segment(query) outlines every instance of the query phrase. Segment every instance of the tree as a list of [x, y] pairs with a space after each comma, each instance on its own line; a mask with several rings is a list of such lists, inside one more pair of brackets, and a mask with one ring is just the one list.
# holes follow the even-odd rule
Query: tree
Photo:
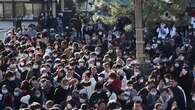
[[[145, 26], [151, 28], [152, 26], [153, 28], [155, 24], [163, 20], [164, 21], [174, 21], [176, 22], [180, 20], [182, 16], [180, 16], [181, 14], [185, 12], [185, 0], [171, 0], [171, 2], [165, 2], [168, 0], [143, 0], [143, 22]], [[134, 23], [134, 4], [134, 0], [111, 0], [106, 4], [108, 5], [99, 5], [103, 1], [99, 0], [95, 0], [100, 2], [95, 2], [95, 5], [98, 7], [97, 10], [101, 10], [102, 8], [109, 7], [108, 9], [109, 9], [108, 19], [112, 19], [112, 21], [116, 22], [117, 18], [121, 16], [128, 16], [131, 20], [133, 25]], [[128, 5], [123, 5], [122, 1], [129, 1]], [[104, 15], [104, 19], [105, 21], [109, 21], [111, 20], [106, 20], [106, 18]], [[173, 17], [173, 19], [168, 19], [168, 17]], [[174, 19], [175, 18], [177, 19]]]

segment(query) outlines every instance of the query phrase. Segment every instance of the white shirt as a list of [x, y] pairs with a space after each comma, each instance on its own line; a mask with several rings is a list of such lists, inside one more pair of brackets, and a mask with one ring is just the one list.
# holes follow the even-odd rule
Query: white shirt
[[157, 27], [158, 38], [165, 39], [168, 33], [169, 33], [169, 29], [164, 27], [159, 27], [158, 29]]
[[195, 28], [195, 17], [192, 17], [191, 19], [191, 23], [194, 30]]
[[176, 28], [173, 26], [170, 31], [170, 34], [171, 38], [175, 36], [176, 34]]

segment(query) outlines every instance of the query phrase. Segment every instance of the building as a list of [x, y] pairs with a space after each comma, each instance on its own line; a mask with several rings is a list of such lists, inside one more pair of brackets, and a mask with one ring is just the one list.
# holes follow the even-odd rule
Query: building
[[39, 16], [40, 12], [52, 12], [55, 17], [57, 10], [57, 4], [58, 6], [61, 0], [0, 0], [0, 20], [12, 20], [19, 16], [22, 16], [23, 18], [23, 20], [37, 20], [35, 19]]

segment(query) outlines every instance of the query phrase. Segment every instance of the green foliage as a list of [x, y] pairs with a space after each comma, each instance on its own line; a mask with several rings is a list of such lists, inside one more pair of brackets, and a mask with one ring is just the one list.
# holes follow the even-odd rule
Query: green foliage
[[74, 0], [64, 0], [65, 9], [66, 8], [68, 8], [73, 9], [75, 5], [73, 1]]
[[[185, 0], [172, 0], [172, 4], [169, 4], [165, 2], [162, 0], [143, 0], [143, 17], [144, 25], [149, 28], [152, 27], [154, 27], [155, 24], [163, 20], [167, 21], [161, 17], [167, 12], [168, 12], [170, 16], [174, 16], [176, 17], [175, 22], [177, 22], [181, 19], [182, 15], [181, 17], [180, 15], [185, 12]], [[103, 11], [105, 10], [100, 10], [106, 8], [104, 7], [109, 7], [107, 9], [109, 17], [104, 17], [103, 20], [105, 22], [109, 21], [111, 19], [113, 20], [111, 21], [116, 21], [117, 18], [121, 16], [128, 16], [131, 20], [133, 24], [134, 22], [134, 0], [129, 0], [129, 5], [124, 6], [119, 3], [119, 0], [110, 0], [112, 1], [105, 5], [100, 5], [102, 1], [103, 0], [96, 0], [95, 3], [95, 5], [97, 5], [99, 10]], [[109, 20], [107, 20], [108, 18]]]

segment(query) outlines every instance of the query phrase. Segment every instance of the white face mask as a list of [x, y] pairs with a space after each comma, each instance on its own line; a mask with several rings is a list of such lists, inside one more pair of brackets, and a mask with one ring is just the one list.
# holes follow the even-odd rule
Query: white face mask
[[79, 66], [84, 66], [84, 63], [79, 63]]
[[69, 87], [70, 86], [63, 86], [63, 89], [67, 90]]
[[85, 99], [80, 98], [80, 103], [84, 103], [85, 101]]
[[195, 96], [192, 96], [192, 99], [194, 103], [195, 101]]
[[140, 74], [140, 72], [134, 72], [135, 77], [136, 76]]
[[20, 93], [18, 92], [14, 92], [14, 96], [19, 96]]
[[131, 90], [132, 88], [133, 90], [133, 86], [132, 86], [127, 87]]
[[15, 80], [15, 76], [12, 77], [8, 80], [13, 81]]
[[4, 94], [7, 94], [8, 92], [8, 90], [6, 89], [2, 89], [2, 91], [0, 91]]
[[176, 62], [175, 67], [179, 67], [179, 64], [177, 63]]
[[101, 63], [100, 62], [96, 62], [96, 66], [99, 67], [101, 66]]
[[102, 77], [98, 77], [98, 81], [101, 82], [104, 80]]
[[143, 83], [145, 81], [142, 79], [140, 79], [140, 83]]
[[154, 91], [149, 93], [152, 95], [155, 96], [157, 93], [158, 92]]
[[36, 64], [34, 64], [33, 67], [34, 69], [38, 69], [39, 66]]
[[30, 52], [29, 57], [33, 57], [33, 54], [31, 53]]
[[123, 96], [123, 99], [127, 101], [129, 98], [128, 96]]
[[39, 98], [41, 96], [40, 92], [39, 94], [34, 95]]

